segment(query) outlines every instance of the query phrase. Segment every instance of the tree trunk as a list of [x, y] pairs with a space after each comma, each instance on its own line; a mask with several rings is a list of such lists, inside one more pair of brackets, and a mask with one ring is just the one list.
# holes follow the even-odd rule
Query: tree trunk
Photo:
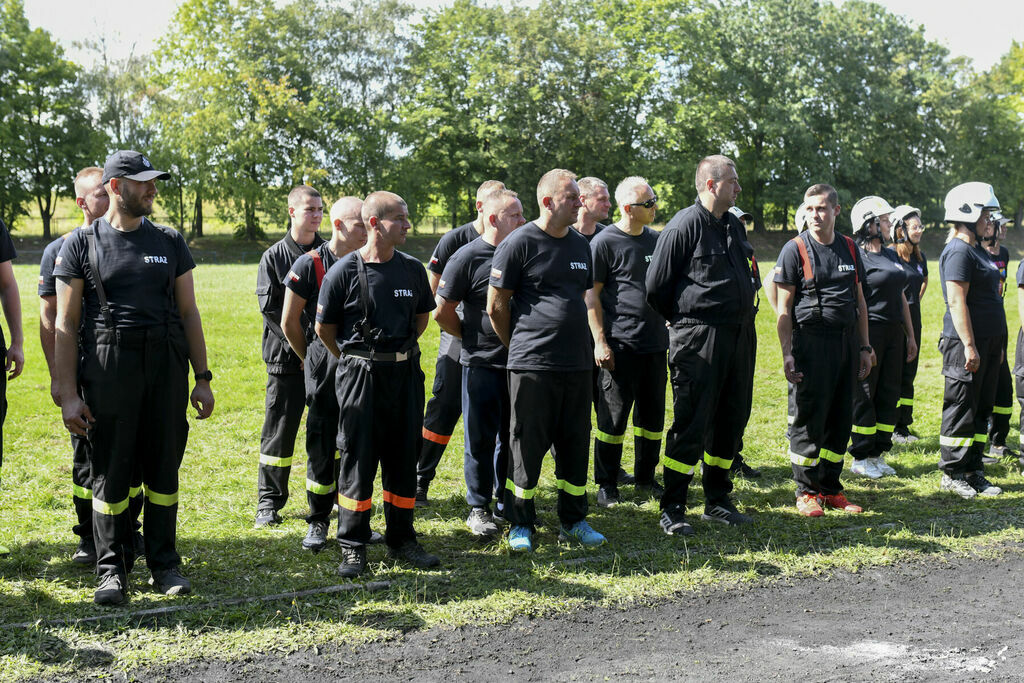
[[245, 238], [251, 240], [256, 240], [258, 227], [256, 220], [255, 201], [251, 198], [247, 197], [244, 201]]
[[47, 241], [51, 240], [51, 223], [52, 213], [50, 210], [50, 198], [48, 194], [45, 204], [41, 196], [37, 196], [37, 202], [40, 212], [43, 230], [43, 238]]
[[1018, 229], [1024, 226], [1024, 224], [1022, 224], [1022, 220], [1024, 220], [1024, 199], [1020, 199], [1017, 203], [1015, 214], [1015, 220], [1014, 224]]
[[191, 230], [194, 237], [203, 237], [203, 212], [201, 191], [198, 187], [195, 193], [195, 197], [192, 220], [191, 223]]

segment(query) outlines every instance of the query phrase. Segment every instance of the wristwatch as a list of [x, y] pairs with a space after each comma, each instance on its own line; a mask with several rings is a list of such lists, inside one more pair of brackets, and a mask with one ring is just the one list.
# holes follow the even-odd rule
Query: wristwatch
[[197, 382], [202, 380], [211, 381], [213, 377], [213, 374], [211, 370], [207, 369], [205, 372], [195, 373], [195, 379]]
[[869, 345], [863, 345], [859, 348], [861, 352], [869, 352], [869, 353], [873, 352], [873, 348]]

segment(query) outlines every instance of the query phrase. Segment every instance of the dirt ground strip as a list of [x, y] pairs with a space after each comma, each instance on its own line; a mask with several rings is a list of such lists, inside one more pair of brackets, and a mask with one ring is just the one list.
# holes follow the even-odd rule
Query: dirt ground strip
[[239, 662], [203, 661], [169, 668], [135, 671], [129, 679], [143, 681], [193, 681], [484, 680], [724, 680], [903, 681], [1024, 680], [1024, 549], [1014, 548], [998, 559], [933, 559], [850, 573], [687, 594], [667, 602], [619, 610], [596, 608], [548, 619], [521, 619], [507, 625], [413, 632], [397, 640], [358, 647], [318, 648], [283, 657], [255, 657]]

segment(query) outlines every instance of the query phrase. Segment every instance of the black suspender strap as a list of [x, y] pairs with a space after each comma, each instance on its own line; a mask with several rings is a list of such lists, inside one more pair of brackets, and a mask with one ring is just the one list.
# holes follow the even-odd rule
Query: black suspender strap
[[92, 275], [93, 281], [100, 307], [100, 311], [106, 328], [113, 330], [115, 326], [113, 320], [99, 270], [99, 260], [97, 251], [95, 234], [92, 226], [82, 228], [86, 238], [88, 250], [87, 260], [89, 269]]

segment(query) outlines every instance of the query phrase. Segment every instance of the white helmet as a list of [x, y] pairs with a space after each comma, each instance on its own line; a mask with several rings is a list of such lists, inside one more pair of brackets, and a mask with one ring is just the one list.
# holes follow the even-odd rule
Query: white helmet
[[920, 209], [906, 205], [898, 205], [892, 212], [890, 219], [893, 226], [896, 227], [900, 226], [907, 218], [916, 215], [920, 218], [921, 214]]
[[806, 203], [802, 203], [796, 210], [795, 217], [794, 219], [798, 233], [802, 232], [808, 228], [808, 219], [806, 211]]
[[1001, 227], [1011, 222], [1011, 218], [1004, 216], [1000, 211], [992, 211], [991, 215], [992, 221], [998, 226], [996, 227]]
[[851, 221], [854, 231], [859, 231], [864, 225], [868, 221], [893, 212], [894, 210], [887, 201], [877, 196], [866, 196], [857, 201], [851, 212]]
[[999, 203], [990, 184], [979, 182], [968, 182], [959, 185], [950, 190], [944, 200], [945, 216], [944, 220], [948, 222], [958, 222], [973, 225], [979, 220], [984, 209], [999, 209]]
[[729, 207], [729, 212], [745, 223], [751, 221], [753, 218], [752, 214], [744, 211], [735, 206]]

